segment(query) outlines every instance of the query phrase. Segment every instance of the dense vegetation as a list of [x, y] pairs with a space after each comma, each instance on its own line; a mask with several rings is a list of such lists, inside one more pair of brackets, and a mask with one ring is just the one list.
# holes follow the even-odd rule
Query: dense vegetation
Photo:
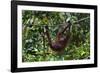
[[[67, 60], [72, 60], [89, 59], [90, 57], [90, 18], [90, 14], [86, 13], [79, 13], [57, 12], [51, 12], [39, 11], [23, 10], [22, 13], [22, 44], [22, 61], [25, 62], [29, 62], [46, 61], [50, 61]], [[70, 20], [72, 24], [72, 27], [70, 33], [71, 31], [71, 39], [68, 46], [67, 45], [63, 54], [56, 54], [55, 52], [51, 51], [49, 44], [48, 46], [48, 41], [45, 35], [43, 33], [45, 24], [49, 26], [50, 37], [51, 35], [52, 40], [55, 40], [56, 32], [57, 34], [58, 29], [60, 29], [60, 24], [63, 24], [67, 19], [71, 19]], [[75, 23], [76, 22], [78, 23]]]

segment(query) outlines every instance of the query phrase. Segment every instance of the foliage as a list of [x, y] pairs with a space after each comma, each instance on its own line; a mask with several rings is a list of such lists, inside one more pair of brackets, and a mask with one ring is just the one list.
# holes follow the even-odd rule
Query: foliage
[[[25, 62], [29, 62], [46, 61], [50, 61], [67, 60], [72, 60], [89, 59], [90, 57], [90, 18], [86, 19], [82, 21], [78, 22], [79, 20], [88, 17], [90, 17], [90, 14], [86, 13], [77, 13], [61, 12], [55, 12], [39, 11], [23, 10], [22, 13], [22, 61]], [[55, 40], [55, 37], [57, 32], [60, 28], [60, 24], [63, 24], [67, 19], [71, 19], [70, 20], [72, 24], [72, 27], [70, 33], [71, 31], [71, 37], [68, 47], [67, 45], [63, 54], [57, 54], [51, 50], [48, 44], [48, 40], [47, 39], [43, 33], [45, 31], [44, 28], [45, 25], [48, 25], [49, 27], [50, 37], [51, 35], [52, 40]], [[77, 23], [73, 23], [76, 22], [77, 20]]]

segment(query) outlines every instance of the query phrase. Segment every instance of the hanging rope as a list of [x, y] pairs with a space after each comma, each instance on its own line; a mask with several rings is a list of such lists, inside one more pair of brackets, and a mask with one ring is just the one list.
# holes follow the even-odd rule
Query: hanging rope
[[[85, 20], [90, 18], [91, 17], [86, 17], [79, 20], [71, 22], [73, 23], [71, 24], [76, 24]], [[44, 29], [45, 25], [40, 26], [42, 25], [33, 25], [39, 27], [43, 27]], [[49, 25], [49, 27], [56, 26], [58, 25]], [[59, 24], [62, 25], [64, 24]]]

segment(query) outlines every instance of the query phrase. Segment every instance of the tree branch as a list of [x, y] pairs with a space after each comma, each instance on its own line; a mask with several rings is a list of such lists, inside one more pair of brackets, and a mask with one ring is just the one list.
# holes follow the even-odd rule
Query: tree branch
[[72, 22], [75, 24], [85, 20], [90, 18], [91, 17], [86, 17], [81, 19], [77, 21]]

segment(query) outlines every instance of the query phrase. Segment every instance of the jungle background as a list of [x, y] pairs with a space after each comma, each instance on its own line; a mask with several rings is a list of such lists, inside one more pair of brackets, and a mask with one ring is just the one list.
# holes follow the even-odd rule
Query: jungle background
[[[89, 59], [90, 57], [90, 14], [88, 13], [79, 13], [63, 12], [54, 12], [40, 11], [24, 10], [22, 10], [22, 61], [25, 62], [31, 62], [48, 61], [59, 61], [68, 60], [74, 60]], [[60, 24], [63, 24], [67, 19], [71, 19], [70, 20], [72, 24], [72, 27], [70, 33], [71, 31], [71, 39], [68, 45], [65, 49], [63, 54], [56, 54], [55, 52], [51, 51], [49, 45], [48, 46], [48, 41], [46, 37], [43, 33], [45, 31], [44, 26], [47, 25], [49, 26], [49, 30], [50, 36], [52, 39], [53, 40], [55, 40], [56, 32], [57, 34], [58, 29], [60, 29]]]

